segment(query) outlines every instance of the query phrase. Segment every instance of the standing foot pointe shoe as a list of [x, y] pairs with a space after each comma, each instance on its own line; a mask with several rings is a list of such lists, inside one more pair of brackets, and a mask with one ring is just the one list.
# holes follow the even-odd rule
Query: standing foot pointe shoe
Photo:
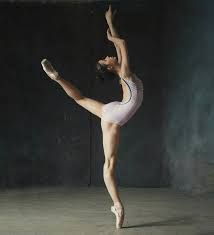
[[113, 212], [115, 214], [116, 218], [116, 228], [118, 229], [122, 228], [123, 222], [124, 222], [124, 218], [125, 212], [124, 214], [124, 209], [123, 207], [119, 207], [119, 208], [115, 206], [111, 206], [111, 212]]
[[43, 69], [49, 77], [53, 80], [59, 80], [61, 79], [57, 71], [55, 70], [51, 64], [47, 59], [43, 59], [41, 62]]

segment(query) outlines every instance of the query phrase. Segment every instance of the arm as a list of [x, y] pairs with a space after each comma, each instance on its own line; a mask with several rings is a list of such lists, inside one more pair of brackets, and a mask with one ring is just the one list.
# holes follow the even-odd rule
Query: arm
[[131, 73], [130, 68], [128, 55], [128, 51], [127, 46], [125, 40], [117, 37], [113, 37], [110, 32], [110, 29], [108, 29], [107, 32], [107, 36], [108, 40], [112, 42], [119, 48], [121, 55], [121, 70], [122, 76], [126, 77], [130, 76]]
[[[109, 8], [107, 12], [106, 10], [105, 17], [110, 30], [112, 36], [115, 37], [119, 37], [118, 33], [115, 28], [113, 24], [113, 17], [115, 13], [115, 11], [112, 15], [111, 5], [109, 5]], [[118, 60], [119, 65], [121, 62], [121, 54], [120, 49], [114, 42], [114, 45], [116, 49]]]

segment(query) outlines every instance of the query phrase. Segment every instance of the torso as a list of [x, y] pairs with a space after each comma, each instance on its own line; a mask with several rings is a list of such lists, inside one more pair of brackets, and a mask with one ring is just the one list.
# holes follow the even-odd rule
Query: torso
[[119, 81], [122, 87], [123, 93], [123, 98], [121, 102], [124, 102], [128, 100], [130, 95], [129, 90], [129, 88], [128, 88], [126, 83], [122, 80], [124, 79], [126, 80], [130, 80], [134, 82], [135, 78], [134, 80], [134, 75], [132, 72], [131, 76], [123, 78], [123, 79], [120, 77], [120, 81]]

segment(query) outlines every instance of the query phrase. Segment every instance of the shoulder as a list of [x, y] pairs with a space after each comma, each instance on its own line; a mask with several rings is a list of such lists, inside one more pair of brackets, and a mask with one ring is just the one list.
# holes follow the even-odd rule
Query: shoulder
[[130, 72], [124, 72], [120, 74], [120, 77], [126, 80], [128, 80], [133, 81], [135, 78], [135, 74], [133, 72], [129, 71]]
[[123, 78], [128, 79], [126, 80], [131, 79], [132, 79], [132, 78], [134, 74], [128, 67], [126, 68], [127, 67], [123, 68], [121, 67], [119, 74], [120, 77]]

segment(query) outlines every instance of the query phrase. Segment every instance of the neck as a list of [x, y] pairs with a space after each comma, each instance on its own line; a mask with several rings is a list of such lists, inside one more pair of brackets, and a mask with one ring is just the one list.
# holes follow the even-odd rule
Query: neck
[[114, 71], [119, 77], [120, 75], [120, 66], [118, 65], [116, 65], [114, 69]]

